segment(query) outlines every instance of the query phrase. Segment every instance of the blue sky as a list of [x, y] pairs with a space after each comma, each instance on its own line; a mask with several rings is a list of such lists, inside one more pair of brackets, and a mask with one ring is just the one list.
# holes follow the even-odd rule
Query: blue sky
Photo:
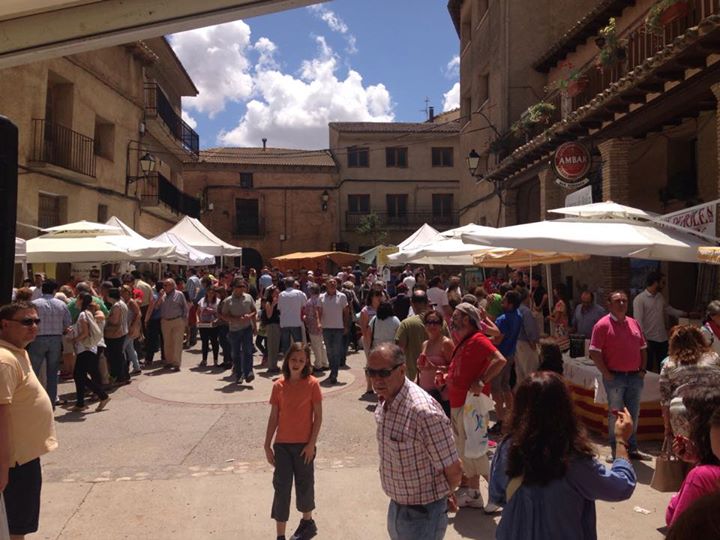
[[171, 37], [171, 43], [201, 92], [198, 98], [184, 99], [185, 118], [199, 133], [202, 147], [222, 146], [260, 146], [262, 137], [268, 137], [270, 147], [327, 148], [327, 121], [423, 121], [426, 96], [438, 112], [457, 103], [457, 71], [458, 37], [447, 12], [445, 0], [333, 0], [319, 5], [177, 34]]

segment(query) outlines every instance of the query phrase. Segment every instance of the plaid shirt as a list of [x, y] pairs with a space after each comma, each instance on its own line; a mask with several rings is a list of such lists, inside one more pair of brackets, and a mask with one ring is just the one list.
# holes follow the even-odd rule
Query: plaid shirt
[[434, 502], [448, 495], [450, 491], [443, 469], [459, 461], [450, 421], [436, 401], [417, 385], [406, 379], [402, 388], [388, 406], [378, 406], [375, 411], [380, 459], [380, 473], [383, 490], [396, 503], [406, 505], [420, 505]]
[[72, 320], [70, 312], [66, 304], [62, 301], [49, 294], [45, 294], [40, 298], [33, 301], [32, 303], [36, 310], [41, 321], [38, 331], [38, 336], [59, 336], [63, 334], [64, 330], [72, 324]]

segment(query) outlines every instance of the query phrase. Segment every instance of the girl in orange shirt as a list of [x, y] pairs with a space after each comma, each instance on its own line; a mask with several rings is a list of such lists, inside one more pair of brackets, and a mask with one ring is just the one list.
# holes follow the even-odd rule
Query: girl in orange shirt
[[275, 467], [273, 482], [275, 493], [273, 501], [271, 516], [276, 522], [277, 540], [285, 540], [286, 525], [289, 518], [291, 492], [294, 477], [296, 492], [296, 507], [304, 516], [290, 540], [307, 540], [317, 535], [317, 527], [311, 515], [315, 507], [314, 496], [314, 460], [316, 453], [316, 444], [322, 420], [321, 391], [318, 381], [312, 374], [309, 349], [300, 342], [294, 342], [287, 352], [282, 365], [282, 376], [273, 385], [270, 401], [271, 407], [265, 442], [265, 451], [268, 462]]

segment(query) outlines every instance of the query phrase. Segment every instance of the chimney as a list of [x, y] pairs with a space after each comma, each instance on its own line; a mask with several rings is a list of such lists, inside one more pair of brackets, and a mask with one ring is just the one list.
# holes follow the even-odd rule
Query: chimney
[[429, 122], [433, 122], [435, 118], [434, 110], [434, 106], [429, 106], [428, 109], [428, 120]]
[[263, 148], [264, 152], [266, 150], [267, 138], [262, 138]]

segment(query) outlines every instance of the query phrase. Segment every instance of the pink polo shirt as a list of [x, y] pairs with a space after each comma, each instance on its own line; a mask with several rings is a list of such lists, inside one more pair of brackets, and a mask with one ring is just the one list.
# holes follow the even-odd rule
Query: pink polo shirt
[[593, 328], [589, 350], [598, 351], [602, 353], [603, 360], [610, 371], [631, 372], [640, 370], [642, 365], [641, 350], [647, 347], [645, 339], [637, 321], [627, 315], [623, 321], [619, 321], [613, 314], [608, 314], [600, 319]]

